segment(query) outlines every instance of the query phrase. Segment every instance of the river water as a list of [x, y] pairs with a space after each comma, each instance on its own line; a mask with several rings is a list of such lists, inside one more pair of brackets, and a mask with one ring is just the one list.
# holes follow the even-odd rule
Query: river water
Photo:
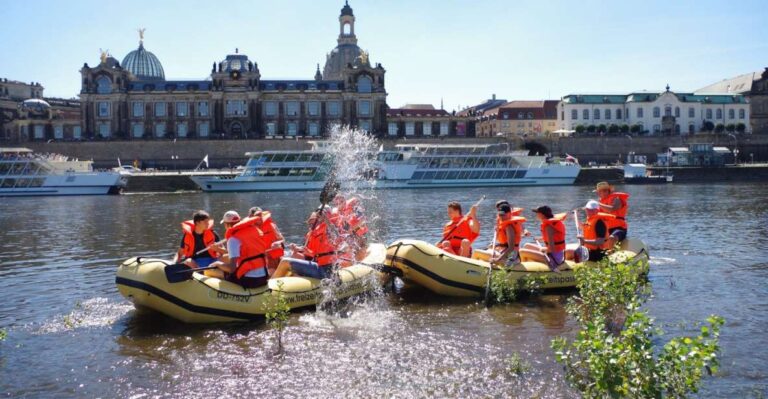
[[[317, 193], [262, 193], [216, 194], [192, 193], [63, 198], [0, 198], [0, 326], [7, 330], [7, 338], [0, 343], [0, 394], [10, 397], [246, 397], [268, 395], [292, 397], [573, 397], [548, 345], [553, 337], [573, 334], [576, 325], [563, 309], [569, 293], [532, 297], [513, 304], [485, 308], [474, 301], [435, 298], [419, 290], [405, 289], [348, 307], [340, 314], [305, 312], [292, 315], [284, 337], [287, 354], [281, 359], [273, 358], [274, 336], [265, 326], [259, 324], [196, 326], [184, 325], [150, 312], [138, 312], [118, 294], [114, 282], [115, 266], [124, 259], [136, 255], [170, 257], [180, 239], [179, 222], [200, 207], [219, 217], [228, 209], [243, 211], [256, 204], [270, 210], [289, 241], [301, 241], [304, 216], [316, 205]], [[646, 307], [670, 335], [696, 332], [695, 324], [714, 312], [728, 319], [722, 334], [722, 370], [704, 383], [700, 397], [758, 397], [768, 389], [768, 339], [768, 262], [765, 257], [768, 244], [768, 185], [711, 185], [625, 186], [631, 195], [630, 234], [647, 240], [652, 256], [650, 277], [654, 294]], [[381, 217], [373, 221], [380, 239], [386, 242], [405, 237], [437, 241], [445, 215], [445, 202], [456, 199], [467, 206], [485, 193], [489, 199], [480, 208], [484, 241], [489, 241], [494, 200], [504, 198], [526, 208], [548, 203], [556, 212], [582, 205], [592, 192], [585, 186], [508, 189], [410, 190], [377, 192], [367, 206]], [[508, 358], [516, 353], [532, 367], [520, 377], [507, 371]]]

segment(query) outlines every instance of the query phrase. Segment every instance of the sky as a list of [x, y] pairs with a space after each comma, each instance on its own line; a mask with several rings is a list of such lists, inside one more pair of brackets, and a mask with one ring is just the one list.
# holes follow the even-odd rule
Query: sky
[[[673, 91], [690, 91], [739, 74], [763, 70], [768, 64], [768, 8], [766, 0], [700, 1], [681, 0], [615, 1], [411, 0], [351, 0], [359, 46], [369, 52], [371, 61], [385, 66], [389, 106], [398, 107], [407, 103], [430, 103], [438, 107], [442, 98], [448, 111], [479, 103], [492, 96], [509, 100], [558, 99], [570, 93], [622, 93], [641, 90], [662, 91], [668, 82]], [[145, 27], [145, 47], [162, 62], [167, 79], [203, 79], [209, 76], [212, 64], [238, 49], [258, 64], [263, 79], [289, 78], [312, 79], [317, 63], [323, 66], [326, 54], [335, 47], [339, 29], [338, 18], [343, 0], [240, 1], [236, 2], [150, 0], [104, 1], [0, 0], [0, 78], [43, 83], [46, 97], [76, 97], [80, 89], [79, 69], [86, 63], [98, 65], [100, 49], [106, 49], [119, 60], [139, 46], [137, 28]]]

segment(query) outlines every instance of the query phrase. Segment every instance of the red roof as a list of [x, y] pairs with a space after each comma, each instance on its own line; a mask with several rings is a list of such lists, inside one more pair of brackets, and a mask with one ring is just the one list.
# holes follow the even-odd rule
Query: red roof
[[[497, 115], [497, 119], [557, 119], [557, 100], [546, 100], [542, 101], [514, 101], [507, 103], [498, 109]], [[532, 113], [532, 117], [528, 115]]]
[[405, 117], [426, 117], [447, 116], [451, 115], [446, 111], [444, 110], [428, 109], [424, 108], [420, 109], [404, 108], [390, 108], [387, 112], [387, 116], [390, 117], [404, 116]]

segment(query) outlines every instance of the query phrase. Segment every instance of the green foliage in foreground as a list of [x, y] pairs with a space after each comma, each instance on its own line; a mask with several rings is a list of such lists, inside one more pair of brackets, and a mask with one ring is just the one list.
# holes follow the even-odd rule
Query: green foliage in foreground
[[547, 283], [547, 278], [544, 273], [536, 274], [532, 274], [513, 281], [509, 276], [510, 272], [503, 268], [492, 271], [490, 288], [491, 298], [494, 303], [508, 303], [512, 302], [523, 292], [535, 293], [540, 292], [542, 287]]
[[576, 337], [571, 342], [561, 337], [552, 340], [557, 362], [564, 364], [567, 380], [587, 398], [609, 398], [630, 397], [634, 398], [683, 397], [692, 392], [697, 392], [704, 372], [713, 373], [717, 371], [719, 347], [718, 341], [720, 328], [725, 321], [720, 317], [712, 316], [707, 319], [709, 325], [701, 327], [698, 336], [673, 338], [660, 349], [653, 344], [664, 331], [654, 326], [653, 320], [640, 307], [647, 298], [648, 288], [637, 271], [647, 266], [611, 262], [608, 258], [598, 266], [579, 268], [575, 273], [580, 295], [571, 299], [567, 308], [569, 313], [577, 319], [580, 327]]
[[7, 330], [3, 328], [0, 328], [0, 341], [2, 341], [6, 339], [7, 335]]
[[280, 355], [283, 351], [282, 338], [282, 334], [290, 315], [290, 308], [282, 290], [284, 283], [280, 280], [278, 283], [278, 289], [272, 292], [270, 299], [267, 304], [266, 321], [275, 332], [277, 343], [278, 344], [276, 354]]
[[517, 375], [521, 375], [532, 369], [529, 363], [520, 357], [519, 353], [514, 353], [506, 360], [507, 366], [507, 370], [510, 374]]

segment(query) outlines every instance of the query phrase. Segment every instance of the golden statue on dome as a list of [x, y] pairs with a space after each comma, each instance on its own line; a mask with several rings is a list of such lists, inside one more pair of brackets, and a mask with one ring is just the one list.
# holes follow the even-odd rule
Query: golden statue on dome
[[137, 31], [139, 34], [140, 39], [140, 43], [143, 43], [144, 33], [146, 30], [146, 28], [138, 28]]
[[102, 50], [100, 47], [99, 52], [100, 50], [100, 56], [101, 64], [105, 64], [108, 57], [108, 50]]
[[369, 57], [368, 53], [364, 50], [361, 50], [361, 52], [359, 56], [360, 62], [363, 65], [368, 65], [369, 63]]

